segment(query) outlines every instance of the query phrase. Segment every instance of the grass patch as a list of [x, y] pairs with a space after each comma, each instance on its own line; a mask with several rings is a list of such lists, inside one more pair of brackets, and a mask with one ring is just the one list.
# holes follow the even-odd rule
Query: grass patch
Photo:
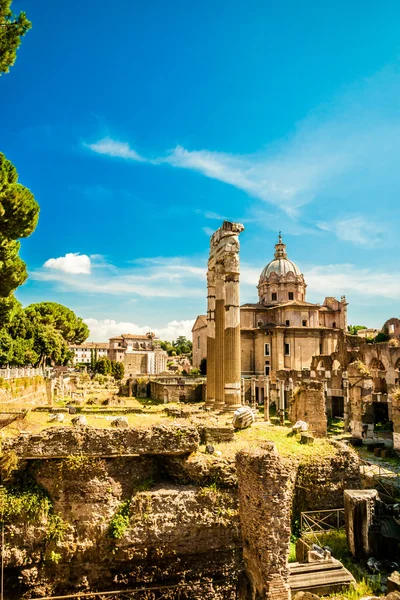
[[235, 455], [237, 451], [253, 447], [263, 441], [270, 441], [275, 443], [279, 454], [285, 457], [297, 457], [303, 460], [320, 458], [324, 458], [335, 455], [338, 451], [325, 439], [315, 439], [313, 444], [300, 444], [300, 435], [292, 435], [292, 431], [290, 427], [276, 426], [267, 425], [264, 421], [258, 421], [250, 428], [236, 432], [234, 441], [215, 445], [217, 449], [222, 451], [224, 456]]

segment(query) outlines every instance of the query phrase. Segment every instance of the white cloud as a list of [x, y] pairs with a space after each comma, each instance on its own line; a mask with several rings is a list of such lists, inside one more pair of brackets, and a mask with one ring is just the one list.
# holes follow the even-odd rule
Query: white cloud
[[131, 149], [128, 143], [117, 141], [119, 140], [114, 140], [109, 137], [106, 137], [94, 143], [90, 144], [83, 144], [87, 147], [93, 151], [99, 154], [107, 155], [111, 157], [116, 157], [128, 159], [138, 161], [145, 161], [145, 159], [138, 154], [135, 150]]
[[383, 228], [373, 220], [360, 216], [355, 216], [353, 217], [346, 217], [340, 218], [332, 223], [322, 222], [317, 223], [317, 225], [322, 231], [333, 231], [340, 240], [353, 242], [358, 245], [364, 245], [369, 246], [376, 245], [382, 241]]
[[171, 341], [182, 335], [186, 336], [189, 339], [191, 339], [191, 330], [194, 324], [194, 320], [171, 321], [164, 326], [159, 328], [155, 328], [147, 325], [141, 326], [131, 322], [116, 321], [111, 319], [100, 320], [92, 318], [84, 319], [90, 330], [89, 340], [94, 341], [107, 341], [110, 337], [124, 333], [139, 334], [143, 335], [152, 330], [160, 339]]
[[65, 256], [56, 258], [51, 258], [46, 261], [43, 266], [49, 269], [71, 274], [91, 274], [91, 261], [88, 255], [77, 253], [67, 253]]
[[371, 296], [377, 298], [398, 299], [400, 295], [400, 280], [392, 275], [393, 273], [382, 271], [374, 271], [370, 269], [361, 269], [351, 264], [332, 264], [334, 265], [316, 266], [304, 271], [304, 275], [308, 288], [308, 292], [330, 295], [338, 297], [342, 294], [349, 295]]

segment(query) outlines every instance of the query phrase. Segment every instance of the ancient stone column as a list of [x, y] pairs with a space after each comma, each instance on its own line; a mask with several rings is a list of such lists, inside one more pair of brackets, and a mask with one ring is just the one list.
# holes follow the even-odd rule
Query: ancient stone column
[[251, 406], [254, 410], [255, 407], [256, 401], [256, 381], [255, 377], [252, 377], [251, 380]]
[[224, 336], [225, 386], [225, 411], [233, 411], [241, 406], [240, 388], [241, 370], [240, 318], [239, 265], [239, 259], [238, 254], [239, 244], [237, 239], [237, 235], [233, 235], [226, 246], [226, 252], [224, 257], [225, 279], [225, 332]]
[[223, 410], [225, 403], [225, 379], [224, 374], [225, 358], [224, 347], [225, 325], [225, 274], [223, 265], [217, 263], [215, 269], [215, 399], [214, 408], [217, 410]]
[[215, 274], [213, 269], [209, 269], [207, 275], [208, 292], [207, 299], [207, 386], [206, 407], [211, 408], [214, 406], [215, 400]]
[[285, 384], [284, 380], [279, 380], [279, 395], [278, 399], [279, 405], [279, 420], [281, 425], [284, 425], [285, 417]]
[[269, 415], [270, 393], [270, 381], [269, 377], [264, 377], [264, 421], [265, 421], [269, 423], [270, 421]]

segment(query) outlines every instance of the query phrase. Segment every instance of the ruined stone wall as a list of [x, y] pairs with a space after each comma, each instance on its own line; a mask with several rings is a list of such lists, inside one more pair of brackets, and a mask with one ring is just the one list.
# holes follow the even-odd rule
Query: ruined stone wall
[[336, 452], [329, 456], [314, 456], [308, 461], [301, 462], [298, 469], [293, 507], [293, 519], [299, 519], [301, 512], [343, 507], [343, 494], [345, 489], [359, 489], [361, 484], [358, 454], [351, 448], [340, 442], [331, 442]]
[[23, 403], [26, 407], [33, 406], [40, 404], [51, 404], [51, 391], [49, 387], [49, 383], [41, 376], [30, 378], [26, 377], [8, 380], [2, 380], [0, 388], [0, 404], [5, 404], [9, 405], [9, 410], [15, 410], [13, 404], [19, 404]]
[[[82, 457], [78, 462], [70, 459], [29, 461], [28, 469], [35, 482], [48, 494], [52, 504], [52, 512], [62, 522], [52, 522], [49, 515], [42, 515], [40, 519], [27, 520], [25, 515], [16, 516], [6, 524], [5, 582], [6, 598], [18, 599], [97, 590], [122, 589], [146, 582], [160, 585], [205, 578], [221, 580], [230, 575], [233, 580], [240, 567], [240, 538], [236, 494], [231, 491], [160, 481], [158, 461], [153, 457], [130, 457], [107, 459]], [[55, 527], [64, 531], [62, 539], [56, 537]], [[118, 520], [122, 508], [126, 517]], [[224, 597], [233, 598], [228, 592]]]
[[[205, 596], [203, 588], [181, 595], [182, 600], [196, 599], [233, 600], [239, 574], [243, 569], [243, 543], [248, 576], [241, 581], [239, 597], [247, 600], [259, 592], [260, 598], [287, 599], [287, 561], [291, 512], [342, 506], [343, 489], [359, 487], [358, 459], [354, 451], [341, 445], [333, 447], [331, 456], [320, 457], [298, 464], [298, 460], [280, 459], [272, 443], [240, 452], [236, 464], [233, 456], [206, 454], [198, 451], [199, 435], [195, 426], [168, 425], [144, 429], [107, 430], [62, 428], [52, 427], [38, 435], [24, 435], [3, 442], [3, 453], [14, 451], [23, 459], [11, 479], [0, 487], [2, 498], [5, 502], [5, 591], [8, 600], [90, 591], [128, 588], [143, 582], [158, 585], [209, 579], [211, 588]], [[212, 435], [232, 435], [219, 426]], [[38, 506], [38, 496], [45, 499], [43, 506]], [[218, 590], [215, 581], [222, 581]], [[202, 422], [197, 429], [205, 429]]]
[[393, 432], [393, 446], [395, 450], [400, 450], [400, 393], [395, 393], [392, 397], [392, 410]]
[[262, 447], [240, 451], [237, 456], [237, 469], [238, 473], [240, 517], [243, 541], [243, 555], [246, 573], [239, 590], [239, 600], [267, 599], [276, 600], [289, 600], [290, 594], [288, 579], [288, 556], [291, 530], [290, 521], [291, 503], [296, 469], [294, 464], [280, 458], [273, 443], [264, 443]]
[[327, 436], [327, 424], [325, 395], [323, 385], [321, 381], [303, 380], [294, 392], [292, 400], [289, 407], [289, 420], [293, 423], [299, 420], [307, 422], [310, 430], [315, 436], [322, 437]]
[[108, 456], [133, 455], [180, 455], [189, 453], [197, 450], [199, 443], [199, 435], [197, 430], [194, 426], [178, 425], [173, 424], [169, 426], [158, 425], [144, 429], [135, 428], [123, 429], [98, 429], [91, 427], [78, 428], [66, 427], [50, 427], [39, 434], [21, 434], [18, 438], [6, 439], [2, 445], [2, 452], [14, 451], [19, 458], [44, 458], [78, 456], [84, 455], [101, 457]]
[[136, 353], [134, 354], [125, 354], [123, 362], [125, 370], [125, 374], [128, 376], [133, 375], [147, 374], [148, 371], [147, 366], [147, 353]]
[[151, 381], [150, 386], [150, 396], [151, 398], [165, 402], [202, 402], [203, 392], [203, 383], [190, 383], [186, 382], [181, 384], [155, 381]]

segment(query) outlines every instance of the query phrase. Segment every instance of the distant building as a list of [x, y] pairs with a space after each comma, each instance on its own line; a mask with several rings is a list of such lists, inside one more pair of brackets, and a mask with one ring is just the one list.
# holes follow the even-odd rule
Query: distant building
[[357, 331], [357, 336], [358, 336], [364, 339], [367, 338], [373, 338], [377, 336], [381, 331], [380, 329], [372, 328], [365, 328]]
[[161, 349], [161, 341], [155, 338], [154, 334], [150, 332], [145, 335], [127, 334], [122, 334], [109, 339], [109, 346], [108, 357], [112, 360], [124, 363], [126, 376], [144, 374], [142, 375], [158, 374], [166, 371], [167, 353]]
[[90, 365], [93, 356], [95, 360], [97, 359], [103, 358], [108, 356], [108, 352], [109, 344], [106, 342], [82, 342], [84, 343], [69, 346], [69, 349], [74, 352], [73, 364], [85, 364]]

